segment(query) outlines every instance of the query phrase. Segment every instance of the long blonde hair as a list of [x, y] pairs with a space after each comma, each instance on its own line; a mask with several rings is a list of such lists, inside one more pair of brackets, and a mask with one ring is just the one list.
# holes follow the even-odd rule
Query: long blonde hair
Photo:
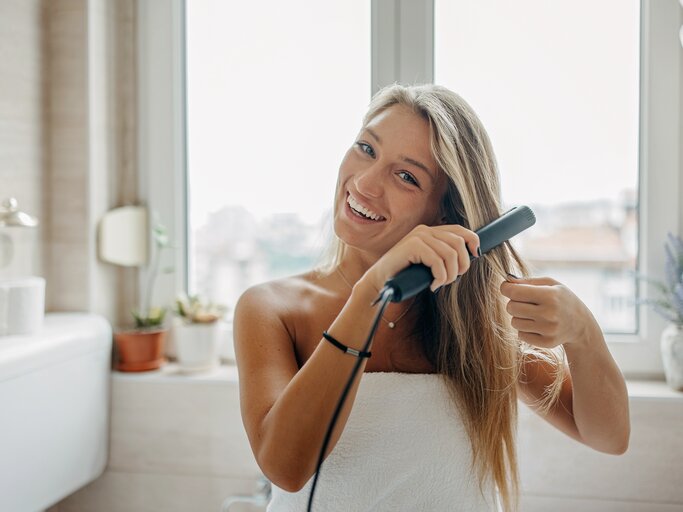
[[[557, 399], [564, 376], [563, 352], [532, 347], [521, 341], [510, 324], [510, 316], [505, 309], [506, 299], [498, 289], [507, 272], [522, 276], [529, 276], [529, 268], [508, 241], [472, 263], [470, 268], [456, 283], [446, 286], [436, 294], [427, 291], [421, 294], [422, 313], [419, 326], [423, 351], [438, 371], [446, 377], [453, 400], [459, 406], [472, 446], [473, 462], [481, 488], [492, 481], [497, 487], [505, 510], [515, 510], [518, 506], [519, 482], [516, 449], [517, 400], [516, 384], [521, 374], [523, 360], [529, 355], [551, 362], [557, 370], [554, 383], [547, 390], [539, 406], [547, 411]], [[409, 107], [429, 122], [432, 152], [440, 169], [450, 179], [442, 204], [447, 224], [459, 224], [474, 231], [502, 215], [497, 165], [489, 138], [477, 115], [460, 96], [444, 87], [433, 85], [405, 86], [395, 84], [379, 91], [373, 98], [363, 121], [364, 126], [385, 109], [397, 104]], [[329, 249], [326, 268], [333, 269], [341, 260], [345, 245], [335, 236]]]

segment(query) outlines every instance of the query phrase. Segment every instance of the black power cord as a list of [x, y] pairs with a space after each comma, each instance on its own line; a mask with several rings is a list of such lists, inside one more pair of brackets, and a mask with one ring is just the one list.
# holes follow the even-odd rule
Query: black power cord
[[[384, 310], [389, 302], [400, 302], [414, 296], [428, 287], [433, 278], [431, 270], [423, 264], [413, 264], [387, 281], [378, 298], [373, 301], [372, 306], [380, 302], [380, 307], [375, 318], [363, 350], [367, 353]], [[480, 256], [486, 253], [536, 223], [536, 216], [527, 205], [513, 208], [477, 231], [480, 243]], [[316, 471], [309, 498], [307, 511], [311, 512], [314, 493], [330, 437], [353, 381], [363, 360], [358, 358], [332, 417], [319, 456]], [[470, 261], [474, 260], [474, 256], [470, 256]]]
[[[351, 374], [341, 395], [328, 427], [319, 455], [316, 470], [309, 497], [307, 511], [311, 512], [314, 495], [321, 469], [324, 459], [324, 455], [328, 446], [333, 430], [351, 387], [354, 380], [364, 359], [359, 357], [356, 362], [352, 370]], [[373, 305], [379, 303], [379, 308], [375, 317], [370, 331], [362, 351], [368, 352], [383, 313], [388, 304], [392, 301], [394, 290], [390, 287], [385, 286], [381, 292], [379, 297], [373, 302]]]

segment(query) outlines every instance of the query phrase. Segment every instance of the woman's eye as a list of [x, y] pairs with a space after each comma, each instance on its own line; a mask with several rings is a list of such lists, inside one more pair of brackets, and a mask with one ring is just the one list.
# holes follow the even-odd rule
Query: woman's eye
[[361, 150], [363, 152], [369, 155], [370, 157], [375, 158], [375, 154], [374, 150], [369, 144], [362, 142], [357, 142], [357, 144]]
[[419, 183], [417, 181], [409, 172], [405, 171], [401, 171], [397, 174], [401, 177], [401, 179], [416, 186], [419, 186]]

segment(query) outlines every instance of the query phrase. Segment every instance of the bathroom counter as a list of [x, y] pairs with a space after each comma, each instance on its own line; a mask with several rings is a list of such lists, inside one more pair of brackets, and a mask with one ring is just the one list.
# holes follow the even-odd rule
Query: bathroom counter
[[104, 317], [87, 313], [48, 313], [39, 332], [29, 335], [0, 337], [0, 402], [3, 408], [0, 434], [0, 511], [42, 510], [96, 479], [103, 471], [107, 462], [109, 411], [109, 393], [112, 339], [110, 326]]
[[91, 353], [111, 350], [111, 327], [104, 317], [87, 313], [68, 312], [70, 313], [46, 313], [41, 330], [31, 335], [0, 336], [0, 381], [21, 375], [58, 362]]

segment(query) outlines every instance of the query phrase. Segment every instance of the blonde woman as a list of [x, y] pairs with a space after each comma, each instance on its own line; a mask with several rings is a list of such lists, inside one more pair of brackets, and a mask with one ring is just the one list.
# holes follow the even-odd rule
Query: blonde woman
[[501, 215], [499, 176], [489, 138], [475, 113], [462, 98], [442, 86], [393, 86], [376, 93], [356, 138], [340, 164], [334, 207], [335, 248], [329, 265], [304, 274], [255, 286], [244, 293], [236, 307], [234, 332], [243, 421], [256, 461], [274, 486], [270, 512], [305, 510], [321, 445], [335, 407], [358, 356], [342, 349], [362, 349], [376, 311], [372, 304], [386, 280], [412, 263], [425, 263], [434, 276], [430, 287], [413, 299], [388, 305], [371, 348], [371, 357], [365, 357], [332, 434], [316, 489], [314, 511], [465, 510], [469, 511], [512, 510], [517, 508], [518, 478], [515, 438], [518, 397], [566, 435], [599, 451], [620, 455], [627, 449], [630, 430], [626, 385], [591, 312], [569, 288], [548, 277], [528, 277], [528, 268], [508, 242], [481, 256], [475, 231]]

